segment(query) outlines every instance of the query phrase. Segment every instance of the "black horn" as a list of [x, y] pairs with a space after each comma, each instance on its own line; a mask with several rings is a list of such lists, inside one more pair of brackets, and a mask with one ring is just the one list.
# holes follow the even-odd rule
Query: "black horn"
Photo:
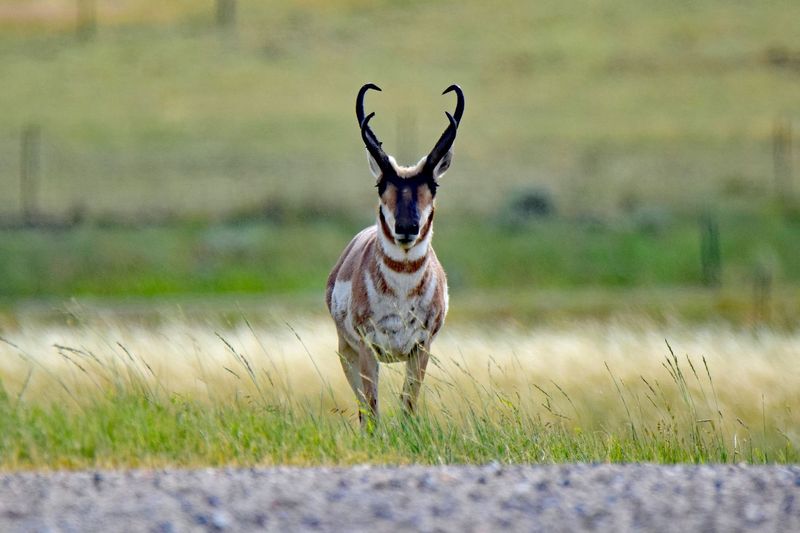
[[426, 170], [432, 172], [435, 167], [451, 148], [455, 140], [458, 127], [464, 112], [465, 102], [463, 91], [458, 85], [454, 84], [446, 89], [442, 94], [446, 94], [449, 92], [455, 92], [457, 97], [457, 102], [454, 116], [447, 112], [445, 113], [449, 121], [449, 125], [427, 157], [425, 165]]
[[453, 84], [446, 89], [442, 94], [446, 94], [450, 92], [456, 92], [457, 98], [457, 102], [456, 109], [454, 115], [453, 115], [457, 123], [461, 124], [460, 123], [463, 113], [465, 105], [465, 101], [463, 92], [459, 85]]
[[384, 172], [389, 168], [388, 157], [383, 150], [379, 140], [368, 124], [370, 119], [376, 114], [374, 112], [365, 117], [364, 110], [364, 96], [369, 89], [381, 91], [379, 87], [372, 83], [367, 83], [361, 87], [358, 93], [356, 101], [356, 113], [363, 140], [367, 149], [373, 158]]

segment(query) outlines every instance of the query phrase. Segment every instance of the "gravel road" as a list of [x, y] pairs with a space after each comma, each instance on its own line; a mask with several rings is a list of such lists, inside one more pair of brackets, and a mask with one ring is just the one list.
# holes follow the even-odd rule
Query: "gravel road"
[[800, 531], [800, 467], [607, 465], [491, 466], [307, 468], [220, 469], [110, 472], [0, 473], [0, 532], [110, 531], [221, 531], [263, 530], [280, 531], [580, 531]]

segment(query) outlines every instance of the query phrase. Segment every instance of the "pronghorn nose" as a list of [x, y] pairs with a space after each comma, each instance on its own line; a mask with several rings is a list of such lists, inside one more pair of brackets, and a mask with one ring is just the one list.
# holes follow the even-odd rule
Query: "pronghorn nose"
[[395, 225], [395, 233], [399, 236], [416, 236], [419, 232], [419, 224], [416, 222], [405, 222], [397, 221]]

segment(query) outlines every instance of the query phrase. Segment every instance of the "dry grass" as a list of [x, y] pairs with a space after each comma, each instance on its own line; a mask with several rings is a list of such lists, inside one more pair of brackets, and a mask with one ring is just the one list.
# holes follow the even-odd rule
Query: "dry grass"
[[[743, 330], [724, 325], [696, 327], [674, 324], [588, 321], [567, 323], [526, 330], [465, 324], [447, 327], [435, 344], [435, 358], [424, 387], [425, 411], [434, 418], [450, 419], [476, 410], [501, 418], [519, 412], [576, 430], [606, 431], [613, 434], [623, 428], [638, 431], [694, 431], [708, 426], [733, 448], [755, 435], [766, 442], [800, 444], [800, 378], [796, 359], [800, 351], [800, 332], [787, 332]], [[9, 397], [28, 405], [46, 404], [81, 405], [113, 390], [148, 389], [169, 398], [180, 397], [196, 401], [229, 404], [242, 400], [261, 400], [290, 409], [301, 404], [322, 417], [334, 415], [354, 419], [354, 401], [335, 356], [335, 333], [329, 319], [302, 315], [276, 323], [252, 327], [246, 320], [228, 328], [176, 319], [156, 325], [143, 325], [112, 318], [92, 317], [70, 326], [29, 324], [6, 329], [0, 346], [0, 377]], [[383, 365], [381, 398], [385, 412], [398, 407], [397, 395], [403, 368], [399, 365]]]

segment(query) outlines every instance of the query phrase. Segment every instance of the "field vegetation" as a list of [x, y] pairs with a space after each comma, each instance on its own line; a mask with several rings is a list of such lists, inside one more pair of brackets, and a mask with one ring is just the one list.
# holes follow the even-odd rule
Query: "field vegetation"
[[[550, 314], [603, 317], [619, 313], [638, 312], [650, 318], [680, 317], [690, 321], [713, 321], [720, 318], [739, 324], [765, 323], [784, 328], [798, 326], [800, 299], [800, 221], [786, 220], [781, 214], [759, 212], [746, 215], [739, 213], [720, 215], [718, 277], [709, 279], [703, 254], [704, 228], [701, 219], [672, 218], [655, 228], [624, 217], [608, 223], [580, 223], [560, 218], [533, 219], [511, 225], [500, 219], [488, 219], [479, 224], [458, 215], [439, 217], [434, 246], [447, 271], [454, 302], [452, 313], [477, 319], [500, 316], [523, 322]], [[98, 297], [111, 301], [120, 297], [194, 299], [201, 295], [253, 301], [295, 300], [294, 311], [321, 311], [324, 280], [349, 238], [371, 221], [368, 214], [360, 220], [328, 219], [297, 220], [290, 222], [251, 220], [214, 223], [179, 223], [144, 227], [83, 225], [66, 230], [0, 229], [0, 299], [0, 309], [13, 314], [21, 298], [52, 301], [59, 298]]]
[[[746, 201], [779, 195], [773, 174], [772, 135], [776, 119], [792, 121], [800, 111], [795, 89], [800, 69], [800, 38], [794, 28], [800, 9], [795, 1], [779, 0], [767, 4], [714, 1], [692, 6], [651, 1], [578, 4], [507, 2], [500, 8], [480, 1], [402, 2], [239, 1], [235, 26], [216, 28], [213, 2], [130, 0], [97, 5], [96, 32], [86, 40], [75, 35], [76, 2], [69, 0], [7, 2], [0, 11], [0, 95], [6, 107], [0, 127], [0, 160], [18, 161], [21, 131], [31, 123], [41, 128], [40, 210], [51, 214], [96, 216], [219, 215], [242, 209], [294, 209], [360, 213], [374, 202], [353, 111], [354, 94], [364, 81], [378, 82], [385, 92], [371, 95], [368, 104], [377, 113], [373, 126], [400, 161], [415, 162], [439, 136], [452, 101], [438, 94], [453, 81], [464, 86], [468, 103], [453, 170], [442, 193], [443, 209], [491, 215], [504, 206], [521, 190], [545, 190], [563, 212], [601, 216], [621, 208], [676, 207], [701, 210], [730, 198]], [[0, 211], [15, 214], [21, 201], [13, 164], [7, 165], [0, 183]]]
[[[0, 96], [7, 106], [0, 127], [0, 223], [0, 299], [6, 307], [18, 298], [230, 293], [302, 294], [320, 290], [329, 266], [353, 232], [372, 222], [375, 199], [352, 110], [355, 91], [363, 81], [377, 81], [386, 90], [370, 95], [369, 106], [377, 112], [374, 125], [390, 151], [409, 163], [424, 153], [440, 132], [452, 102], [437, 93], [456, 80], [467, 92], [467, 115], [456, 148], [456, 163], [441, 188], [436, 244], [456, 292], [606, 288], [723, 287], [737, 310], [753, 308], [754, 287], [766, 278], [770, 295], [793, 295], [800, 280], [798, 208], [791, 169], [798, 166], [799, 149], [775, 162], [775, 124], [790, 124], [800, 109], [795, 98], [800, 42], [790, 23], [800, 15], [794, 2], [770, 2], [769, 6], [713, 2], [691, 7], [622, 1], [603, 5], [509, 2], [500, 9], [475, 1], [426, 3], [362, 2], [238, 2], [235, 23], [217, 28], [213, 3], [134, 1], [97, 4], [94, 31], [76, 35], [76, 1], [34, 0], [4, 4], [0, 10]], [[709, 278], [702, 255], [705, 227], [716, 227], [720, 260]], [[16, 162], [28, 157], [30, 185], [22, 187]], [[792, 300], [775, 304], [785, 323]], [[38, 131], [27, 151], [20, 146], [29, 131]]]
[[[215, 23], [215, 2], [15, 0], [0, 3], [0, 341], [0, 469], [198, 465], [612, 461], [697, 462], [798, 462], [799, 456], [800, 204], [797, 85], [800, 78], [800, 5], [797, 1], [673, 3], [655, 2], [410, 2], [241, 1], [227, 24]], [[371, 438], [359, 432], [353, 400], [334, 353], [335, 335], [321, 305], [328, 270], [352, 234], [374, 220], [375, 196], [352, 109], [356, 90], [368, 80], [384, 88], [367, 99], [375, 127], [389, 152], [408, 164], [425, 154], [442, 130], [453, 101], [438, 94], [454, 81], [465, 89], [467, 105], [452, 168], [440, 187], [434, 244], [452, 286], [450, 319], [437, 343], [419, 417], [408, 419], [397, 411], [398, 367], [385, 367], [381, 388], [384, 421]]]
[[305, 317], [287, 320], [281, 313], [254, 325], [242, 314], [237, 324], [201, 322], [162, 315], [158, 323], [123, 321], [73, 308], [69, 324], [30, 323], [9, 330], [0, 342], [0, 464], [1, 468], [198, 465], [399, 463], [617, 461], [690, 462], [797, 462], [799, 381], [795, 366], [799, 340], [797, 333], [747, 332], [724, 326], [687, 327], [676, 324], [583, 321], [521, 329], [516, 327], [480, 328], [473, 324], [448, 327], [436, 344], [435, 357], [425, 384], [420, 415], [411, 419], [398, 412], [403, 366], [384, 365], [380, 395], [385, 415], [374, 436], [360, 433], [354, 398], [345, 381], [335, 353], [335, 332], [327, 319]]

